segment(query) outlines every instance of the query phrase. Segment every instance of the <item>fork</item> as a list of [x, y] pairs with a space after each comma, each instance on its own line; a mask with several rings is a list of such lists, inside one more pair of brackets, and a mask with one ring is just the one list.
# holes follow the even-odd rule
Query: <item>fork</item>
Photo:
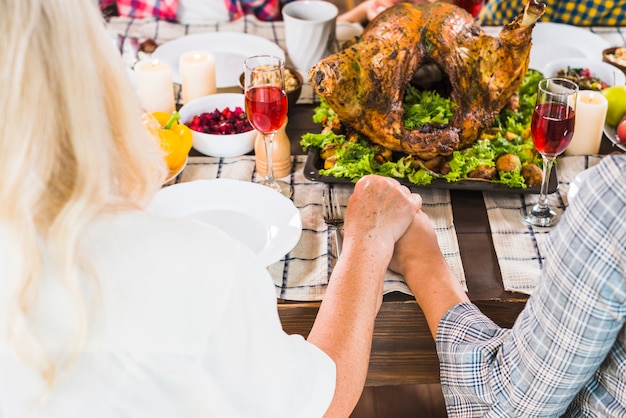
[[335, 189], [331, 188], [329, 192], [325, 189], [322, 192], [322, 204], [324, 221], [328, 226], [331, 229], [335, 231], [336, 257], [339, 258], [341, 251], [343, 238], [341, 228], [344, 222], [342, 211]]

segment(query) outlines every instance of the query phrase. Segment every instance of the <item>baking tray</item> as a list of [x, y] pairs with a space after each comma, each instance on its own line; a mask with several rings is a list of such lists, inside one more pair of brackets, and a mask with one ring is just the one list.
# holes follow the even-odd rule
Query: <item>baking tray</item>
[[[429, 185], [419, 186], [408, 181], [408, 179], [396, 179], [402, 184], [413, 190], [421, 188], [430, 188], [456, 190], [464, 190], [486, 192], [497, 192], [513, 194], [540, 194], [540, 186], [529, 186], [525, 189], [511, 188], [501, 184], [483, 180], [474, 179], [460, 180], [456, 182], [448, 182], [443, 179], [434, 179]], [[319, 171], [323, 166], [323, 159], [320, 157], [318, 148], [310, 148], [307, 157], [303, 171], [304, 176], [309, 180], [333, 184], [353, 184], [351, 180], [347, 178], [339, 178], [331, 176], [324, 176], [320, 175]], [[548, 189], [549, 194], [556, 192], [559, 186], [557, 176], [557, 162], [552, 169]]]

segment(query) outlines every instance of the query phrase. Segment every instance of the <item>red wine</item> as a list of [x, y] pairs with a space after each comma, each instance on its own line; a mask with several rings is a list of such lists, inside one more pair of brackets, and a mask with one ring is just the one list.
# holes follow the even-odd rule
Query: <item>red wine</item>
[[464, 9], [468, 12], [475, 18], [478, 16], [481, 10], [485, 3], [485, 0], [454, 0], [454, 4]]
[[541, 153], [550, 156], [555, 156], [561, 154], [567, 147], [572, 139], [574, 126], [574, 110], [570, 107], [560, 103], [548, 102], [536, 106], [532, 117], [531, 130], [535, 147]]
[[251, 124], [259, 131], [263, 133], [268, 133], [277, 131], [283, 124], [285, 120], [287, 112], [287, 100], [285, 92], [279, 87], [275, 86], [260, 86], [251, 88], [246, 92], [245, 101], [246, 113]]

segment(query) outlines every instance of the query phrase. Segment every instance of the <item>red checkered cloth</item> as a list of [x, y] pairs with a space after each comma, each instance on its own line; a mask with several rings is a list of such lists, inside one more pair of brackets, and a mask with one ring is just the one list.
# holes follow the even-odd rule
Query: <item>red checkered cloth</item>
[[225, 0], [226, 6], [229, 12], [231, 22], [247, 14], [252, 14], [262, 21], [271, 21], [280, 20], [280, 9], [281, 5], [279, 0]]
[[142, 18], [155, 17], [159, 19], [174, 22], [176, 22], [176, 15], [178, 4], [178, 0], [116, 0], [118, 11], [120, 16], [125, 16], [135, 18]]
[[108, 7], [114, 6], [116, 3], [116, 1], [114, 0], [99, 0], [99, 5], [100, 9], [104, 9]]

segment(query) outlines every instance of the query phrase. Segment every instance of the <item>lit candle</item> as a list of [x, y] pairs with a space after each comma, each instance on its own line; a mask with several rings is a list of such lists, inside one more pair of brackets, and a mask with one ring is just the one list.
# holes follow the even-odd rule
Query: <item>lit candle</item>
[[588, 90], [583, 90], [578, 93], [576, 108], [574, 134], [571, 142], [565, 151], [565, 155], [590, 155], [599, 153], [605, 119], [607, 111], [608, 105], [607, 99], [599, 92]]
[[137, 63], [134, 68], [136, 76], [137, 93], [142, 107], [145, 111], [150, 112], [161, 111], [167, 113], [172, 113], [175, 109], [175, 105], [173, 85], [171, 68], [164, 62], [154, 59], [146, 59]]
[[215, 57], [209, 53], [198, 51], [192, 51], [184, 54], [180, 57], [179, 66], [182, 84], [182, 95], [183, 103], [186, 103], [196, 98], [216, 93]]

